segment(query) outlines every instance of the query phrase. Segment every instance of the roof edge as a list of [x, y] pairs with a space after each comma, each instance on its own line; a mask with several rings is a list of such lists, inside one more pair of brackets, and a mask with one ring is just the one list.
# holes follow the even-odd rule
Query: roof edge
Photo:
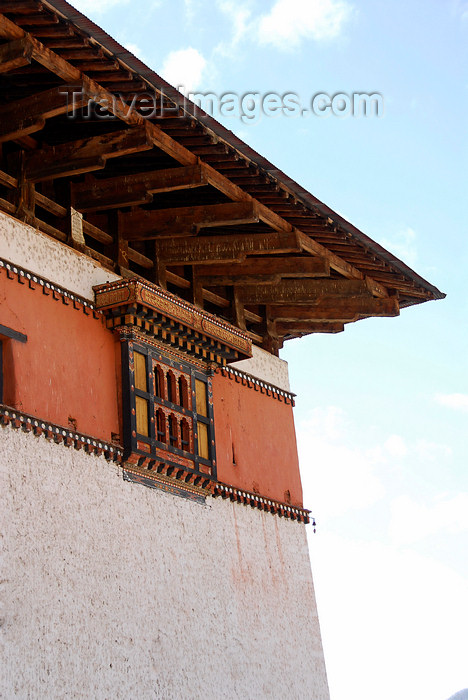
[[431, 293], [434, 300], [443, 299], [446, 295], [394, 255], [364, 233], [317, 198], [239, 138], [231, 131], [188, 99], [127, 49], [120, 44], [95, 23], [65, 0], [42, 0], [43, 5], [60, 14], [109, 51], [133, 71], [139, 74], [156, 89], [163, 91], [165, 95], [192, 117], [199, 121], [216, 135], [225, 141], [242, 155], [289, 189], [291, 193], [307, 206], [316, 210], [325, 217], [329, 218], [357, 241], [374, 253], [400, 273], [410, 278], [413, 282]]

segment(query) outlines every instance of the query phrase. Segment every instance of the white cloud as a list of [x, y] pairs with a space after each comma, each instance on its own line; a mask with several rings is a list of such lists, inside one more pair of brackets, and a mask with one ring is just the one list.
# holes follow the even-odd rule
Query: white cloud
[[184, 0], [184, 11], [183, 15], [185, 23], [189, 25], [193, 23], [194, 19], [197, 12], [200, 8], [199, 0]]
[[358, 698], [362, 700], [413, 700], [418, 697], [427, 700], [441, 700], [449, 697], [453, 690], [467, 685], [466, 660], [468, 656], [468, 609], [466, 605], [468, 586], [465, 579], [447, 566], [409, 550], [398, 550], [394, 546], [358, 541], [323, 533], [319, 528], [318, 534], [310, 536], [310, 549], [326, 660], [332, 698]]
[[410, 227], [406, 227], [398, 232], [390, 238], [384, 238], [379, 241], [381, 245], [409, 265], [413, 266], [417, 263], [416, 232]]
[[191, 47], [171, 52], [165, 60], [160, 72], [161, 76], [171, 84], [186, 94], [200, 87], [207, 67], [207, 61], [199, 51]]
[[450, 394], [436, 394], [435, 399], [437, 403], [444, 406], [458, 410], [464, 411], [468, 411], [468, 394], [458, 393], [454, 393]]
[[384, 447], [385, 449], [391, 457], [400, 458], [406, 456], [408, 452], [408, 448], [404, 440], [401, 436], [397, 435], [390, 435], [384, 443]]
[[[384, 486], [375, 473], [376, 467], [382, 460], [381, 451], [369, 446], [362, 446], [351, 438], [352, 431], [344, 412], [338, 407], [331, 406], [326, 408], [317, 408], [312, 411], [308, 420], [301, 422], [298, 428], [297, 434], [302, 478], [306, 499], [310, 496], [315, 504], [320, 506], [320, 512], [329, 516], [339, 516], [351, 510], [368, 507], [384, 496]], [[318, 514], [317, 508], [313, 511]]]
[[391, 504], [391, 518], [389, 528], [390, 535], [393, 542], [400, 545], [414, 543], [434, 534], [457, 534], [468, 531], [468, 493], [461, 493], [449, 498], [441, 499], [429, 505], [416, 501], [408, 495], [398, 496]]
[[[428, 440], [424, 437], [415, 436], [409, 440], [396, 433], [375, 437], [371, 426], [360, 427], [338, 406], [314, 408], [297, 427], [297, 438], [305, 503], [313, 509], [315, 515], [320, 519], [341, 516], [353, 511], [366, 509], [385, 498], [396, 497], [402, 492], [407, 493], [409, 487], [408, 476], [420, 467], [427, 476], [430, 463], [442, 465], [452, 457], [451, 446]], [[416, 526], [414, 541], [419, 539], [419, 531]]]
[[343, 0], [277, 0], [273, 6], [269, 14], [263, 15], [260, 19], [258, 30], [258, 36], [261, 44], [271, 44], [281, 49], [287, 50], [298, 46], [303, 40], [312, 39], [318, 41], [328, 40], [336, 38], [340, 35], [346, 22], [352, 13], [352, 6]]
[[246, 5], [234, 0], [217, 0], [218, 9], [230, 20], [232, 29], [232, 35], [230, 41], [220, 43], [216, 50], [221, 53], [228, 54], [244, 39], [251, 33], [253, 25], [249, 21], [251, 17], [251, 9]]

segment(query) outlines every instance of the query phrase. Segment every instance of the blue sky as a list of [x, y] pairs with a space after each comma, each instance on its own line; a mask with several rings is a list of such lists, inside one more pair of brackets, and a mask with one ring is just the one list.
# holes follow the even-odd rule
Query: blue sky
[[75, 5], [158, 72], [177, 85], [217, 93], [296, 93], [304, 103], [317, 93], [380, 92], [384, 99], [384, 114], [381, 118], [268, 116], [253, 122], [223, 117], [224, 125], [305, 187], [448, 294], [445, 300], [407, 309], [396, 319], [372, 319], [349, 326], [343, 334], [290, 341], [281, 355], [290, 362], [292, 388], [298, 393], [296, 419], [306, 504], [318, 518], [319, 527], [310, 544], [332, 700], [414, 700], [443, 700], [468, 685], [468, 482], [467, 471], [468, 377], [466, 367], [468, 340], [466, 277], [468, 254], [465, 205], [467, 188], [468, 2], [461, 0], [263, 0], [139, 0], [75, 0]]

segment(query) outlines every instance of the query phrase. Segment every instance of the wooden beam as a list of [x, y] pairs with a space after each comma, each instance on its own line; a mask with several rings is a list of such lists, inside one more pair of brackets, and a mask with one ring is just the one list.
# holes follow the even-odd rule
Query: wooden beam
[[261, 346], [266, 350], [275, 356], [279, 356], [279, 350], [282, 345], [282, 340], [278, 336], [276, 320], [273, 316], [270, 305], [265, 305], [265, 322], [264, 326], [265, 330], [262, 341]]
[[172, 272], [166, 270], [167, 281], [182, 289], [190, 289], [191, 285], [191, 281]]
[[282, 278], [300, 278], [329, 277], [330, 269], [328, 261], [323, 258], [306, 256], [289, 258], [269, 256], [247, 258], [243, 263], [220, 264], [207, 266], [199, 266], [198, 273], [208, 284], [217, 285], [235, 285], [249, 282], [254, 283], [275, 283]]
[[399, 307], [397, 297], [377, 298], [366, 296], [359, 296], [350, 298], [334, 297], [321, 298], [316, 304], [307, 306], [297, 305], [271, 305], [272, 315], [276, 320], [287, 321], [301, 320], [339, 322], [352, 322], [367, 317], [393, 317], [399, 315]]
[[144, 203], [152, 200], [151, 194], [160, 193], [203, 186], [207, 183], [200, 165], [191, 166], [144, 172], [88, 182], [73, 185], [73, 190], [75, 205], [77, 209], [84, 212], [116, 208]]
[[210, 290], [202, 289], [203, 299], [221, 308], [230, 308], [230, 301], [226, 298], [212, 292]]
[[62, 218], [67, 217], [67, 209], [53, 200], [46, 196], [36, 191], [35, 196], [36, 200], [36, 204], [55, 216]]
[[333, 334], [345, 331], [344, 330], [344, 323], [321, 322], [299, 321], [278, 321], [276, 325], [277, 332], [279, 336], [292, 335], [296, 335], [298, 336], [313, 333], [329, 333]]
[[43, 5], [38, 3], [37, 0], [2, 0], [1, 6], [2, 12], [7, 13], [12, 13], [22, 15], [26, 15], [33, 12], [42, 13], [44, 9]]
[[111, 212], [109, 221], [110, 227], [114, 230], [115, 234], [113, 245], [114, 247], [114, 254], [113, 256], [116, 261], [117, 269], [119, 272], [123, 269], [129, 269], [130, 252], [127, 240], [123, 238], [121, 231], [121, 213], [117, 211], [118, 212]]
[[148, 135], [146, 124], [139, 128], [116, 131], [102, 135], [50, 147], [30, 152], [26, 157], [25, 171], [27, 179], [36, 182], [74, 175], [105, 167], [106, 159], [144, 151], [152, 148], [152, 142]]
[[[7, 39], [13, 39], [20, 38], [24, 37], [26, 33], [20, 27], [10, 20], [3, 15], [0, 15], [0, 37]], [[12, 11], [7, 9], [5, 11], [3, 8], [3, 2], [1, 10], [5, 12]]]
[[94, 225], [87, 221], [83, 220], [83, 230], [84, 234], [89, 236], [96, 240], [105, 245], [112, 245], [114, 240], [112, 236]]
[[[211, 287], [222, 287], [226, 286], [231, 287], [237, 287], [241, 285], [266, 285], [273, 286], [279, 284], [281, 281], [281, 275], [238, 275], [234, 277], [230, 276], [214, 275], [208, 275], [199, 276], [199, 278], [203, 285]], [[204, 266], [204, 268], [210, 266]]]
[[258, 222], [258, 218], [254, 204], [250, 202], [236, 202], [232, 203], [217, 204], [201, 206], [183, 207], [159, 210], [138, 210], [122, 215], [122, 233], [129, 240], [142, 240], [155, 239], [165, 235], [175, 235], [179, 234], [186, 235], [194, 230], [194, 227], [200, 228], [246, 224]]
[[246, 304], [268, 304], [272, 303], [297, 304], [307, 304], [314, 300], [329, 296], [334, 297], [355, 297], [361, 295], [371, 296], [365, 281], [342, 279], [338, 280], [332, 279], [322, 279], [318, 280], [312, 279], [287, 279], [274, 286], [256, 285], [243, 285], [238, 289], [239, 298]]
[[201, 308], [203, 308], [203, 301], [204, 301], [202, 285], [199, 280], [196, 272], [196, 268], [192, 267], [191, 292], [191, 302]]
[[200, 236], [192, 238], [181, 238], [157, 240], [156, 245], [157, 255], [168, 265], [184, 264], [189, 265], [235, 261], [240, 263], [248, 254], [265, 254], [273, 252], [282, 253], [299, 252], [299, 247], [295, 233], [280, 233], [209, 236]]
[[[1, 107], [0, 142], [11, 140], [39, 131], [45, 126], [45, 119], [72, 111], [74, 101], [69, 98], [69, 88], [59, 86], [46, 91], [32, 95], [21, 100], [17, 100]], [[87, 101], [84, 92], [81, 98], [77, 97], [76, 101], [79, 107]]]
[[30, 63], [32, 55], [32, 48], [29, 42], [24, 38], [11, 41], [7, 44], [0, 46], [0, 73], [5, 73], [17, 69]]
[[242, 330], [246, 331], [246, 326], [245, 311], [244, 304], [240, 301], [237, 288], [232, 289], [232, 309], [233, 323], [237, 326]]

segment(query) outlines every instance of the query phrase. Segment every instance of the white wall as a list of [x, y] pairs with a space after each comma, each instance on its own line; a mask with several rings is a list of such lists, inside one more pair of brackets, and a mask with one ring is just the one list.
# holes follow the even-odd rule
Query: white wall
[[286, 391], [290, 391], [288, 364], [287, 362], [256, 346], [252, 346], [253, 355], [252, 358], [229, 364], [230, 366], [252, 375], [257, 378]]
[[87, 256], [69, 247], [5, 213], [0, 212], [0, 257], [47, 279], [57, 285], [77, 295], [95, 302], [92, 286], [118, 280], [119, 276], [106, 269]]
[[203, 700], [285, 698], [311, 700], [327, 700], [328, 694], [304, 526], [230, 501], [209, 498], [205, 506], [124, 481], [117, 467], [97, 458], [8, 427], [0, 429], [0, 524], [2, 537], [0, 634], [1, 646], [0, 698], [47, 698]]

